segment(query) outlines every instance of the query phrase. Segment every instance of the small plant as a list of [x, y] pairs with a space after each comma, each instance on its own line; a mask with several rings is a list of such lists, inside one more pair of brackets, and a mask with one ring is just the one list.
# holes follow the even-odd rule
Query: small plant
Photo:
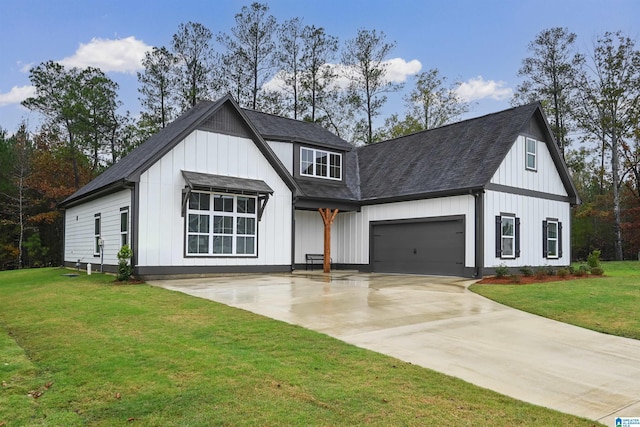
[[581, 277], [587, 275], [589, 271], [589, 269], [586, 265], [582, 265], [575, 271], [575, 275], [579, 277]]
[[592, 275], [595, 275], [600, 276], [604, 274], [604, 269], [600, 267], [592, 267], [590, 271]]
[[525, 266], [519, 269], [519, 270], [522, 274], [522, 275], [526, 277], [530, 277], [533, 275], [533, 271], [531, 267], [527, 266]]
[[539, 267], [535, 269], [534, 277], [538, 280], [543, 280], [547, 275], [547, 269]]
[[128, 245], [124, 245], [120, 250], [117, 255], [119, 261], [118, 266], [118, 273], [117, 277], [118, 281], [128, 281], [131, 276], [133, 269], [130, 261], [133, 255], [132, 251]]
[[496, 277], [498, 278], [502, 278], [506, 277], [509, 273], [509, 269], [508, 268], [505, 264], [501, 264], [501, 265], [495, 268]]
[[557, 275], [561, 278], [566, 278], [569, 274], [569, 270], [567, 269], [562, 268], [557, 271]]
[[546, 272], [548, 276], [554, 276], [556, 275], [556, 271], [555, 269], [550, 267], [550, 268], [547, 269]]
[[590, 268], [599, 268], [600, 266], [600, 259], [601, 251], [597, 250], [593, 250], [587, 257], [587, 263]]
[[511, 282], [515, 284], [519, 284], [521, 281], [521, 276], [518, 274], [511, 274], [510, 277]]
[[573, 275], [574, 273], [575, 275], [576, 268], [575, 270], [574, 266], [570, 265], [567, 267], [569, 274]]

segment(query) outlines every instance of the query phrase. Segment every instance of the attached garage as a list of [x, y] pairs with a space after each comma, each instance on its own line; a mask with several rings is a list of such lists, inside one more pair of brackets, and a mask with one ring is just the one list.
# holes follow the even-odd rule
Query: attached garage
[[415, 220], [371, 222], [371, 245], [370, 252], [373, 272], [460, 276], [464, 276], [465, 238], [465, 226], [463, 217], [441, 217]]

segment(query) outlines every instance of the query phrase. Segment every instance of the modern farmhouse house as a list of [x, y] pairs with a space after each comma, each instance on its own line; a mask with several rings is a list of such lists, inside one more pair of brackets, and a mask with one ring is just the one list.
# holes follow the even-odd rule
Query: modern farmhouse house
[[133, 247], [135, 274], [145, 277], [240, 272], [274, 272], [305, 268], [306, 255], [324, 253], [325, 221], [329, 229], [332, 267], [365, 271], [480, 277], [498, 266], [558, 266], [570, 264], [570, 208], [580, 200], [538, 102], [391, 140], [356, 148], [318, 125], [240, 108], [229, 95], [213, 103], [204, 100], [60, 204], [65, 213], [64, 258], [66, 265], [99, 263], [102, 255], [106, 270], [115, 270], [118, 250], [126, 243]]

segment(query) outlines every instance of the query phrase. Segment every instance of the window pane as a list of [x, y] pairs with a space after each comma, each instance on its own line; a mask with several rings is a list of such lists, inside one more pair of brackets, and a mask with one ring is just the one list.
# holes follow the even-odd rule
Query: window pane
[[188, 230], [189, 232], [204, 233], [209, 233], [209, 216], [205, 215], [189, 214], [189, 225]]
[[121, 247], [126, 245], [128, 244], [127, 239], [128, 239], [128, 235], [126, 234], [121, 234]]
[[514, 218], [510, 217], [503, 217], [502, 220], [502, 236], [509, 236], [513, 237], [514, 235]]
[[255, 198], [243, 197], [238, 197], [237, 200], [237, 212], [240, 213], [255, 213]]
[[526, 163], [527, 168], [534, 169], [536, 168], [535, 156], [528, 154], [527, 155], [527, 165]]
[[214, 216], [214, 223], [213, 232], [221, 234], [233, 234], [233, 217], [227, 216]]
[[255, 235], [255, 218], [250, 218], [238, 217], [237, 220], [237, 234], [251, 235]]
[[301, 175], [314, 175], [313, 166], [313, 150], [301, 148]]
[[526, 145], [527, 143], [526, 147], [527, 153], [530, 153], [535, 154], [536, 152], [536, 141], [532, 139], [528, 138], [527, 137]]
[[325, 177], [327, 176], [327, 167], [328, 163], [327, 154], [326, 152], [316, 151], [316, 176], [320, 176]]
[[214, 198], [214, 211], [221, 212], [233, 212], [233, 203], [234, 199], [233, 196], [220, 196], [216, 195]]
[[513, 256], [513, 243], [514, 239], [510, 237], [503, 237], [502, 240], [502, 256]]
[[96, 217], [94, 221], [94, 233], [95, 235], [99, 235], [100, 233], [100, 217]]
[[557, 240], [548, 240], [548, 257], [557, 257], [558, 253], [557, 252]]
[[203, 193], [195, 193], [191, 192], [189, 199], [189, 209], [200, 210], [209, 210], [210, 202], [210, 195]]
[[194, 254], [203, 253], [205, 254], [208, 253], [209, 236], [193, 235], [188, 235], [188, 247], [187, 249], [188, 253], [196, 253]]
[[121, 232], [125, 232], [128, 231], [128, 211], [122, 211], [121, 214]]
[[341, 156], [338, 154], [331, 154], [330, 157], [330, 163], [329, 176], [332, 178], [340, 179], [341, 177]]
[[557, 232], [557, 223], [553, 222], [548, 222], [547, 230], [548, 236], [548, 238], [553, 239], [557, 238], [558, 237]]
[[232, 236], [213, 236], [213, 254], [232, 254]]
[[255, 237], [237, 237], [236, 248], [238, 254], [253, 254], [255, 253], [254, 249]]

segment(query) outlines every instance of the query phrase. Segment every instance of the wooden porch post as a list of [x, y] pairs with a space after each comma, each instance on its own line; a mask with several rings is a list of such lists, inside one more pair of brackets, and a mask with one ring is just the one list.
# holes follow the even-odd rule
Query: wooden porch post
[[318, 210], [323, 219], [324, 227], [324, 273], [330, 273], [331, 253], [331, 226], [338, 212], [338, 208], [332, 211], [329, 207], [324, 209], [320, 208]]

